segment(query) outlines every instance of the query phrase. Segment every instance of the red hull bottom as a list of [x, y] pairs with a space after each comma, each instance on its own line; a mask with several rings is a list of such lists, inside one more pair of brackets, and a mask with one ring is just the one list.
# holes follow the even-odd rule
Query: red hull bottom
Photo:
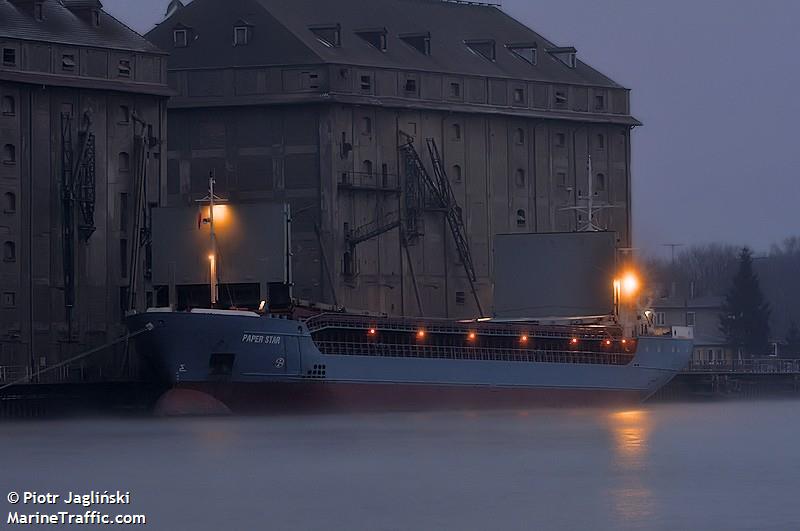
[[230, 412], [246, 414], [308, 411], [315, 412], [365, 412], [478, 409], [515, 409], [536, 407], [615, 406], [637, 404], [644, 398], [641, 392], [633, 390], [564, 389], [537, 389], [399, 384], [371, 384], [316, 382], [278, 383], [205, 383], [184, 383], [165, 394], [159, 402], [159, 409], [162, 414], [220, 414]]

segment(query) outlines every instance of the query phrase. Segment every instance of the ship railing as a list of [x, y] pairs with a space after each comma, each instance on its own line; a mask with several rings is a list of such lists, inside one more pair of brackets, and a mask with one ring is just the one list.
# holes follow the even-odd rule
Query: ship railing
[[620, 327], [555, 326], [550, 325], [515, 323], [455, 323], [449, 320], [426, 319], [376, 318], [326, 313], [313, 316], [305, 322], [312, 333], [329, 329], [365, 330], [375, 326], [380, 331], [390, 331], [415, 333], [421, 326], [427, 333], [462, 334], [467, 330], [473, 329], [480, 334], [496, 336], [516, 337], [523, 334], [533, 338], [547, 338], [568, 339], [573, 337], [586, 340], [618, 339], [622, 336]]
[[44, 384], [81, 383], [88, 383], [105, 381], [109, 380], [103, 372], [102, 367], [87, 367], [79, 363], [60, 366], [50, 371], [42, 372], [38, 370], [32, 372], [29, 366], [0, 366], [0, 385], [14, 382]]
[[564, 363], [606, 365], [627, 365], [633, 358], [635, 354], [586, 351], [573, 351], [538, 349], [534, 350], [478, 347], [465, 347], [434, 345], [406, 345], [363, 342], [319, 341], [316, 345], [323, 354], [332, 355], [341, 355], [418, 358], [517, 362], [540, 363]]
[[721, 373], [762, 374], [800, 374], [800, 360], [771, 358], [765, 359], [729, 360], [691, 360], [684, 372], [701, 373]]

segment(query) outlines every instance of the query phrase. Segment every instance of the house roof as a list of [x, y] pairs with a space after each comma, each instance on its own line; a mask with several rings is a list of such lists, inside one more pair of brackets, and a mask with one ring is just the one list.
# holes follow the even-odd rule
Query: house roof
[[[16, 5], [8, 0], [0, 0], [0, 38], [6, 38], [48, 42], [61, 44], [153, 53], [164, 53], [140, 35], [104, 11], [100, 10], [100, 24], [95, 26], [69, 9], [62, 0], [43, 0], [43, 21], [37, 21], [29, 7]], [[90, 7], [100, 2], [77, 2], [73, 0], [72, 7]]]
[[657, 299], [651, 304], [656, 310], [665, 309], [679, 309], [700, 310], [705, 309], [718, 311], [722, 306], [725, 299], [721, 296], [703, 296], [690, 299], [679, 297], [672, 297]]
[[[537, 81], [623, 88], [612, 80], [580, 60], [573, 69], [547, 50], [562, 49], [494, 6], [430, 0], [345, 0], [196, 0], [177, 11], [147, 34], [147, 38], [160, 47], [171, 51], [170, 70], [186, 69], [331, 63], [380, 68], [391, 68]], [[341, 46], [331, 47], [318, 40], [309, 26], [341, 26]], [[387, 51], [380, 51], [355, 33], [365, 28], [387, 28]], [[253, 25], [251, 45], [234, 47], [232, 27], [242, 18]], [[431, 55], [425, 55], [401, 39], [400, 35], [430, 33]], [[514, 44], [537, 45], [538, 63], [534, 66], [505, 48]], [[190, 27], [194, 35], [188, 48], [173, 48], [172, 30], [180, 24]], [[494, 62], [469, 49], [465, 41], [494, 41], [496, 48]]]

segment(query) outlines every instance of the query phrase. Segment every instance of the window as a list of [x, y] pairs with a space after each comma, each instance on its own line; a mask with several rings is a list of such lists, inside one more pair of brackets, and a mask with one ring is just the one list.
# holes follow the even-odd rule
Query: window
[[4, 66], [16, 66], [16, 48], [3, 48], [3, 52], [2, 59]]
[[696, 320], [696, 313], [694, 312], [687, 312], [686, 315], [686, 326], [695, 326]]
[[320, 43], [329, 48], [340, 47], [341, 45], [341, 26], [337, 24], [335, 25], [326, 25], [310, 26], [309, 29]]
[[461, 291], [457, 291], [455, 294], [455, 301], [457, 305], [464, 305], [466, 300], [465, 292]]
[[525, 187], [526, 183], [526, 179], [525, 170], [520, 168], [516, 170], [515, 178], [515, 182], [517, 187]]
[[462, 169], [460, 165], [453, 165], [452, 167], [452, 171], [451, 171], [454, 182], [459, 183], [461, 183], [463, 178], [462, 175]]
[[8, 116], [12, 116], [16, 114], [16, 109], [15, 100], [13, 96], [7, 95], [2, 97], [2, 114]]
[[547, 50], [551, 55], [567, 66], [574, 69], [577, 65], [577, 58], [576, 60], [577, 50], [573, 47], [560, 47], [556, 48], [552, 48]]
[[606, 177], [604, 173], [597, 173], [595, 181], [595, 192], [602, 192], [606, 191]]
[[173, 43], [174, 47], [179, 48], [187, 47], [189, 43], [188, 38], [188, 29], [183, 28], [173, 30]]
[[16, 147], [12, 144], [5, 144], [3, 151], [3, 163], [9, 165], [16, 164]]
[[120, 60], [118, 64], [118, 73], [119, 77], [130, 78], [131, 76], [131, 60]]
[[664, 326], [666, 325], [666, 321], [665, 312], [655, 312], [655, 325], [658, 326]]
[[76, 64], [75, 59], [75, 55], [71, 53], [69, 54], [62, 54], [62, 70], [68, 72], [74, 72]]
[[450, 85], [450, 97], [455, 98], [460, 98], [461, 96], [461, 84], [456, 82], [451, 82]]
[[14, 308], [16, 305], [16, 298], [14, 292], [4, 292], [2, 301], [3, 307], [10, 308]]
[[362, 75], [360, 78], [360, 87], [362, 91], [366, 92], [370, 92], [372, 88], [372, 79], [370, 75]]
[[351, 251], [345, 251], [343, 255], [342, 266], [342, 274], [346, 276], [353, 276], [355, 273], [354, 266], [353, 255]]
[[128, 124], [130, 121], [130, 108], [125, 105], [121, 105], [118, 109], [118, 123], [123, 124]]
[[3, 260], [6, 262], [16, 262], [16, 247], [14, 241], [6, 241], [3, 245]]
[[3, 209], [5, 213], [12, 213], [16, 212], [16, 195], [12, 192], [6, 192], [3, 196]]
[[555, 137], [555, 141], [556, 147], [565, 147], [566, 145], [566, 137], [565, 133], [556, 133]]
[[427, 56], [431, 55], [431, 44], [430, 33], [418, 33], [414, 34], [402, 34], [398, 37], [406, 44], [420, 53]]
[[515, 143], [518, 145], [523, 145], [525, 141], [525, 131], [521, 128], [517, 128], [514, 135]]
[[381, 166], [381, 185], [386, 189], [389, 185], [388, 164], [384, 163]]
[[566, 172], [557, 172], [556, 177], [556, 182], [557, 186], [562, 188], [566, 188], [567, 184]]
[[127, 278], [128, 274], [128, 264], [127, 239], [123, 239], [125, 238], [119, 240], [120, 245], [119, 249], [120, 269], [120, 274], [121, 278]]
[[605, 149], [605, 135], [601, 134], [597, 134], [596, 139], [596, 149], [601, 150]]
[[379, 51], [384, 52], [387, 50], [387, 30], [384, 28], [378, 28], [374, 29], [369, 29], [357, 30], [356, 33], [360, 38]]
[[595, 104], [595, 110], [601, 111], [606, 109], [606, 102], [605, 95], [603, 94], [597, 94], [594, 96]]
[[513, 92], [513, 100], [515, 104], [521, 104], [525, 103], [525, 93], [524, 89], [519, 88], [515, 88]]
[[371, 135], [372, 133], [372, 121], [370, 117], [363, 117], [362, 122], [362, 134], [367, 135]]
[[555, 106], [561, 108], [566, 107], [568, 102], [567, 93], [565, 90], [556, 90], [554, 94], [554, 100]]
[[496, 57], [495, 44], [495, 40], [470, 40], [465, 42], [465, 44], [470, 51], [490, 61], [495, 61]]
[[461, 130], [461, 126], [458, 124], [453, 124], [451, 128], [451, 132], [452, 140], [456, 141], [460, 141], [462, 136]]
[[404, 89], [406, 93], [416, 94], [417, 90], [417, 84], [416, 79], [415, 79], [410, 78], [405, 80]]
[[521, 209], [517, 210], [517, 218], [516, 223], [517, 227], [525, 227], [526, 225], [526, 214], [525, 210]]
[[235, 27], [234, 26], [233, 43], [234, 46], [243, 46], [249, 44], [250, 38], [251, 28], [246, 25], [240, 25]]
[[130, 158], [129, 154], [125, 152], [120, 152], [118, 158], [118, 171], [129, 171], [130, 167]]
[[120, 193], [120, 205], [119, 220], [120, 232], [127, 232], [129, 223], [128, 220], [128, 193]]
[[364, 160], [362, 163], [362, 173], [371, 176], [373, 172], [373, 165], [372, 161], [368, 160]]
[[516, 56], [532, 65], [536, 65], [538, 61], [538, 52], [536, 44], [510, 44], [506, 46], [509, 51]]

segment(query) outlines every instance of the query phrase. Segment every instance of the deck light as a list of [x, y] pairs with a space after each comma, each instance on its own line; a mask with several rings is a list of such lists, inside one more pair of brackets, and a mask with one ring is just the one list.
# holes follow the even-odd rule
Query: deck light
[[263, 312], [265, 310], [267, 303], [267, 301], [265, 300], [261, 300], [258, 307], [259, 312]]
[[370, 334], [368, 335], [375, 335], [377, 334], [377, 330], [374, 328], [370, 328], [368, 333]]
[[609, 341], [608, 339], [604, 341], [605, 346], [611, 346], [612, 343], [610, 339]]
[[470, 332], [468, 335], [468, 339], [471, 340], [471, 341], [476, 339], [476, 337], [477, 337], [475, 332]]
[[527, 343], [529, 338], [528, 337], [527, 335], [523, 335], [520, 337], [520, 341], [523, 343]]
[[421, 330], [418, 330], [416, 335], [418, 339], [422, 339], [425, 337], [426, 333], [424, 330], [420, 329]]
[[578, 343], [578, 339], [573, 337], [572, 339], [571, 337], [570, 344], [573, 345], [577, 345]]

